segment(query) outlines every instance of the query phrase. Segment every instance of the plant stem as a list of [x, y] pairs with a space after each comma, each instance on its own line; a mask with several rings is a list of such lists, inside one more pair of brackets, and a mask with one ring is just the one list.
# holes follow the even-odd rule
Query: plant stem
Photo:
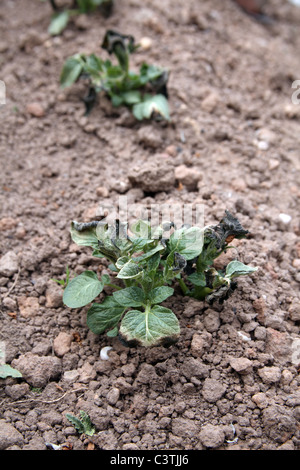
[[189, 290], [182, 278], [179, 279], [179, 284], [182, 291], [184, 295], [187, 295], [189, 291]]
[[213, 292], [213, 289], [211, 289], [208, 287], [202, 287], [196, 286], [194, 292], [193, 298], [194, 297], [199, 300], [204, 300], [206, 296], [212, 292]]
[[112, 283], [108, 283], [107, 285], [106, 283], [106, 286], [111, 287], [117, 290], [122, 290], [122, 287], [121, 287], [117, 285]]

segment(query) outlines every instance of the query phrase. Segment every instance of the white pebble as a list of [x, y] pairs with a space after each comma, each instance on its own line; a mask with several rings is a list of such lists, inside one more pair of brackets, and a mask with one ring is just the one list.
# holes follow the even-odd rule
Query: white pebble
[[300, 0], [289, 0], [290, 3], [296, 6], [300, 7]]
[[280, 221], [285, 224], [289, 224], [292, 218], [290, 215], [284, 213], [280, 213], [279, 216]]
[[151, 38], [147, 37], [143, 37], [143, 39], [142, 37], [139, 43], [141, 47], [143, 50], [147, 50], [151, 48], [152, 44], [152, 42]]
[[251, 341], [251, 338], [242, 332], [240, 331], [238, 331], [237, 334], [245, 341]]
[[108, 346], [104, 347], [103, 347], [100, 352], [100, 358], [103, 360], [109, 360], [108, 351], [112, 349], [112, 347]]

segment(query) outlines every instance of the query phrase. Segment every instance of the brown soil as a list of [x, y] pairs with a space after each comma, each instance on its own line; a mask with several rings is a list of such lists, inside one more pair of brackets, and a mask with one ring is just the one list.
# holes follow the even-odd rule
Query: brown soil
[[[90, 441], [96, 449], [300, 449], [299, 339], [300, 305], [299, 182], [300, 106], [291, 103], [292, 82], [300, 78], [299, 53], [300, 9], [283, 0], [266, 1], [265, 12], [275, 20], [269, 26], [255, 21], [230, 0], [117, 1], [114, 13], [108, 20], [97, 14], [74, 21], [60, 37], [48, 37], [47, 28], [51, 11], [48, 2], [5, 0], [0, 15], [1, 80], [6, 83], [7, 101], [1, 108], [0, 256], [9, 252], [9, 273], [2, 269], [0, 277], [1, 309], [1, 338], [6, 347], [6, 362], [22, 371], [24, 378], [0, 380], [0, 448], [46, 450], [46, 443], [61, 444], [70, 443], [74, 449], [87, 449]], [[86, 309], [70, 311], [61, 304], [61, 288], [50, 279], [64, 277], [67, 264], [73, 275], [87, 269], [106, 269], [88, 250], [74, 246], [69, 237], [70, 220], [92, 221], [105, 206], [115, 205], [121, 193], [138, 203], [204, 203], [206, 224], [217, 222], [228, 208], [252, 234], [227, 255], [260, 268], [254, 275], [239, 279], [239, 287], [225, 304], [212, 306], [176, 295], [169, 302], [180, 321], [182, 331], [178, 343], [169, 348], [126, 348], [116, 339], [93, 335], [86, 326]], [[57, 81], [63, 62], [68, 56], [79, 51], [103, 54], [100, 44], [107, 28], [134, 35], [138, 42], [142, 37], [151, 37], [151, 48], [131, 56], [135, 68], [144, 60], [170, 69], [169, 94], [172, 123], [136, 123], [126, 109], [114, 109], [103, 99], [88, 117], [84, 117], [82, 84], [62, 92]], [[199, 172], [197, 180], [172, 183], [161, 171], [158, 182], [151, 163], [154, 158], [172, 173], [180, 164]], [[97, 430], [93, 438], [81, 437], [65, 417], [66, 412], [77, 416], [82, 409], [88, 413]], [[98, 357], [102, 347], [112, 345], [109, 362]], [[155, 190], [142, 185], [147, 167]], [[282, 213], [292, 217], [287, 224], [279, 218]]]

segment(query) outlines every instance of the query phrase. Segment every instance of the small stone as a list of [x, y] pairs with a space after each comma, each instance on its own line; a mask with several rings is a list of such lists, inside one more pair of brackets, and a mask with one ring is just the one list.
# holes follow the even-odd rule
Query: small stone
[[290, 306], [288, 310], [289, 318], [293, 321], [300, 321], [300, 302], [294, 301]]
[[265, 393], [260, 392], [252, 396], [252, 399], [255, 404], [261, 409], [263, 409], [267, 407], [269, 403], [268, 399]]
[[162, 144], [162, 140], [161, 136], [158, 132], [154, 130], [152, 126], [146, 126], [140, 128], [137, 134], [139, 142], [145, 146], [151, 148], [155, 149], [161, 146]]
[[33, 354], [29, 352], [12, 361], [12, 366], [21, 372], [24, 380], [30, 385], [34, 387], [42, 388], [46, 386], [50, 380], [54, 380], [58, 378], [61, 372], [62, 363], [60, 359], [54, 356], [38, 356]]
[[249, 374], [252, 370], [252, 362], [247, 358], [241, 357], [239, 358], [235, 358], [231, 359], [230, 364], [233, 369], [237, 372], [242, 375]]
[[203, 385], [202, 392], [203, 398], [207, 401], [211, 403], [214, 403], [218, 401], [225, 394], [227, 387], [217, 380], [215, 379], [210, 378], [206, 378]]
[[167, 192], [174, 188], [175, 184], [174, 168], [170, 161], [170, 157], [166, 154], [157, 154], [152, 158], [139, 166], [135, 166], [130, 169], [128, 174], [128, 178], [133, 187], [141, 188], [144, 192], [156, 193], [164, 191]]
[[300, 363], [300, 338], [294, 338], [291, 345], [291, 362], [297, 367], [299, 367]]
[[95, 379], [97, 374], [94, 367], [92, 365], [87, 362], [83, 364], [83, 365], [79, 370], [80, 376], [78, 381], [82, 383], [89, 383], [90, 381]]
[[186, 418], [181, 417], [177, 417], [172, 420], [172, 433], [177, 436], [185, 438], [194, 438], [197, 433], [198, 433], [199, 429], [198, 425], [197, 424], [194, 420]]
[[220, 321], [219, 312], [216, 311], [211, 309], [206, 310], [206, 311], [204, 315], [204, 320], [203, 320], [205, 328], [209, 333], [212, 333], [218, 330], [220, 326]]
[[39, 313], [40, 307], [39, 302], [37, 297], [33, 297], [21, 296], [17, 298], [18, 302], [18, 305], [20, 313], [21, 316], [25, 318], [29, 318], [33, 317]]
[[9, 277], [13, 276], [18, 270], [19, 269], [18, 258], [16, 254], [12, 251], [8, 251], [6, 254], [1, 257], [0, 262], [0, 276]]
[[219, 94], [215, 93], [216, 92], [211, 92], [202, 102], [201, 106], [203, 110], [209, 113], [213, 113], [214, 111], [220, 103], [221, 101]]
[[201, 335], [200, 335], [196, 333], [193, 336], [191, 344], [191, 351], [194, 357], [200, 357], [203, 355], [205, 348], [205, 343]]
[[101, 186], [96, 189], [96, 193], [98, 197], [108, 198], [107, 197], [109, 196], [109, 192], [108, 188]]
[[116, 404], [119, 399], [120, 395], [120, 391], [118, 388], [114, 387], [107, 393], [106, 399], [107, 398], [108, 403], [113, 406], [114, 405]]
[[64, 332], [60, 332], [58, 336], [54, 339], [53, 346], [54, 351], [57, 356], [61, 357], [65, 355], [70, 350], [72, 341], [72, 335], [68, 334]]
[[63, 379], [67, 382], [73, 383], [74, 382], [78, 381], [79, 376], [79, 372], [75, 369], [73, 370], [65, 371], [63, 375]]
[[284, 213], [280, 213], [278, 217], [280, 222], [281, 222], [285, 225], [287, 225], [291, 222], [292, 218], [290, 215]]
[[241, 192], [245, 192], [247, 189], [247, 185], [246, 181], [242, 178], [236, 178], [231, 181], [231, 187], [232, 187], [234, 191]]
[[45, 111], [43, 107], [38, 103], [34, 103], [29, 103], [26, 107], [26, 112], [32, 116], [35, 117], [42, 117], [45, 115]]
[[184, 375], [187, 379], [191, 379], [191, 377], [195, 377], [199, 379], [207, 377], [209, 373], [209, 369], [208, 366], [198, 359], [190, 357], [185, 360], [180, 370], [182, 375]]
[[17, 308], [17, 304], [15, 300], [9, 297], [4, 297], [3, 302], [2, 300], [4, 307], [5, 307], [11, 312], [15, 312]]
[[281, 372], [279, 367], [273, 366], [269, 366], [271, 367], [266, 366], [258, 370], [258, 374], [261, 378], [264, 383], [269, 384], [275, 383], [280, 381], [281, 376]]
[[3, 231], [10, 230], [16, 226], [17, 225], [17, 221], [13, 218], [9, 217], [5, 217], [1, 219], [0, 220], [0, 232]]
[[211, 424], [207, 424], [202, 427], [202, 428], [199, 434], [199, 438], [201, 442], [205, 447], [210, 448], [215, 448], [219, 447], [224, 443], [225, 435], [224, 431], [223, 430], [220, 426], [216, 426]]
[[137, 444], [133, 443], [127, 443], [123, 445], [122, 449], [126, 451], [131, 450], [139, 450], [139, 446], [138, 448]]
[[265, 322], [266, 312], [267, 308], [266, 303], [263, 297], [261, 297], [253, 301], [253, 307], [255, 311], [257, 314], [257, 320], [262, 324], [266, 323]]
[[17, 445], [22, 445], [23, 441], [23, 437], [21, 433], [14, 428], [14, 426], [9, 423], [7, 423], [4, 419], [0, 419], [0, 450], [4, 450], [12, 446]]
[[185, 186], [190, 190], [196, 190], [199, 182], [202, 178], [202, 174], [196, 169], [194, 168], [190, 168], [185, 165], [179, 165], [179, 166], [175, 168], [175, 179], [179, 182]]
[[46, 291], [46, 307], [51, 308], [57, 308], [62, 306], [63, 305], [62, 298], [63, 294], [62, 289], [59, 285], [53, 282], [53, 283], [49, 285]]
[[145, 50], [149, 50], [151, 48], [152, 44], [152, 39], [148, 37], [142, 37], [139, 42], [141, 49]]
[[272, 171], [278, 168], [280, 164], [279, 160], [275, 159], [270, 159], [268, 163], [269, 169]]
[[26, 383], [23, 383], [19, 384], [9, 385], [5, 387], [5, 393], [9, 396], [14, 400], [18, 400], [30, 392], [30, 388], [28, 384]]
[[297, 259], [294, 259], [292, 263], [293, 267], [294, 267], [299, 270], [300, 268], [300, 258], [295, 258]]
[[258, 140], [263, 141], [269, 143], [275, 143], [277, 138], [276, 133], [270, 130], [265, 128], [260, 128], [256, 133]]

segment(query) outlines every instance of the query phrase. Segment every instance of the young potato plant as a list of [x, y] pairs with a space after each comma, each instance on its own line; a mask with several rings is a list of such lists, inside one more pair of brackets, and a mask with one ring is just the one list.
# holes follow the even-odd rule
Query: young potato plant
[[[113, 294], [107, 295], [101, 303], [93, 303], [87, 313], [87, 325], [94, 333], [99, 334], [106, 332], [109, 337], [117, 336], [129, 346], [145, 346], [170, 345], [178, 340], [180, 333], [179, 321], [173, 311], [160, 304], [174, 294], [174, 283], [178, 281], [183, 293], [203, 301], [206, 297], [211, 302], [217, 299], [222, 302], [234, 288], [236, 277], [254, 272], [256, 268], [249, 267], [238, 261], [231, 261], [224, 272], [219, 272], [212, 267], [213, 261], [223, 251], [229, 247], [228, 243], [235, 237], [242, 238], [247, 234], [236, 219], [227, 213], [219, 225], [205, 228], [191, 227], [174, 228], [171, 222], [152, 228], [150, 222], [139, 220], [129, 227], [118, 221], [109, 226], [101, 222], [80, 223], [71, 222], [71, 236], [76, 245], [92, 247], [94, 256], [107, 259], [110, 263], [111, 276], [106, 274], [99, 278], [95, 272], [87, 270], [70, 281], [64, 291], [63, 298], [65, 305], [71, 308], [81, 308], [94, 301], [106, 286], [113, 289]], [[166, 239], [165, 234], [171, 230], [171, 235]]]
[[113, 64], [109, 59], [105, 60], [95, 55], [76, 54], [68, 58], [63, 67], [60, 77], [61, 88], [69, 87], [80, 79], [88, 79], [89, 85], [89, 90], [87, 95], [84, 99], [86, 106], [86, 114], [90, 112], [96, 101], [97, 95], [103, 91], [110, 99], [114, 107], [124, 105], [130, 108], [137, 120], [149, 119], [154, 115], [167, 120], [170, 120], [167, 96], [168, 71], [160, 67], [143, 63], [138, 73], [131, 71], [129, 65], [130, 54], [134, 52], [137, 48], [133, 37], [120, 34], [109, 29], [105, 35], [102, 46], [109, 54], [113, 54], [117, 60], [117, 64]]
[[111, 14], [113, 6], [113, 0], [73, 0], [72, 8], [64, 8], [62, 9], [57, 5], [56, 0], [50, 0], [50, 3], [54, 12], [52, 16], [48, 31], [50, 35], [57, 35], [61, 34], [68, 24], [72, 16], [76, 16], [82, 14], [87, 14], [92, 13], [98, 9], [102, 12], [104, 16], [108, 16]]

